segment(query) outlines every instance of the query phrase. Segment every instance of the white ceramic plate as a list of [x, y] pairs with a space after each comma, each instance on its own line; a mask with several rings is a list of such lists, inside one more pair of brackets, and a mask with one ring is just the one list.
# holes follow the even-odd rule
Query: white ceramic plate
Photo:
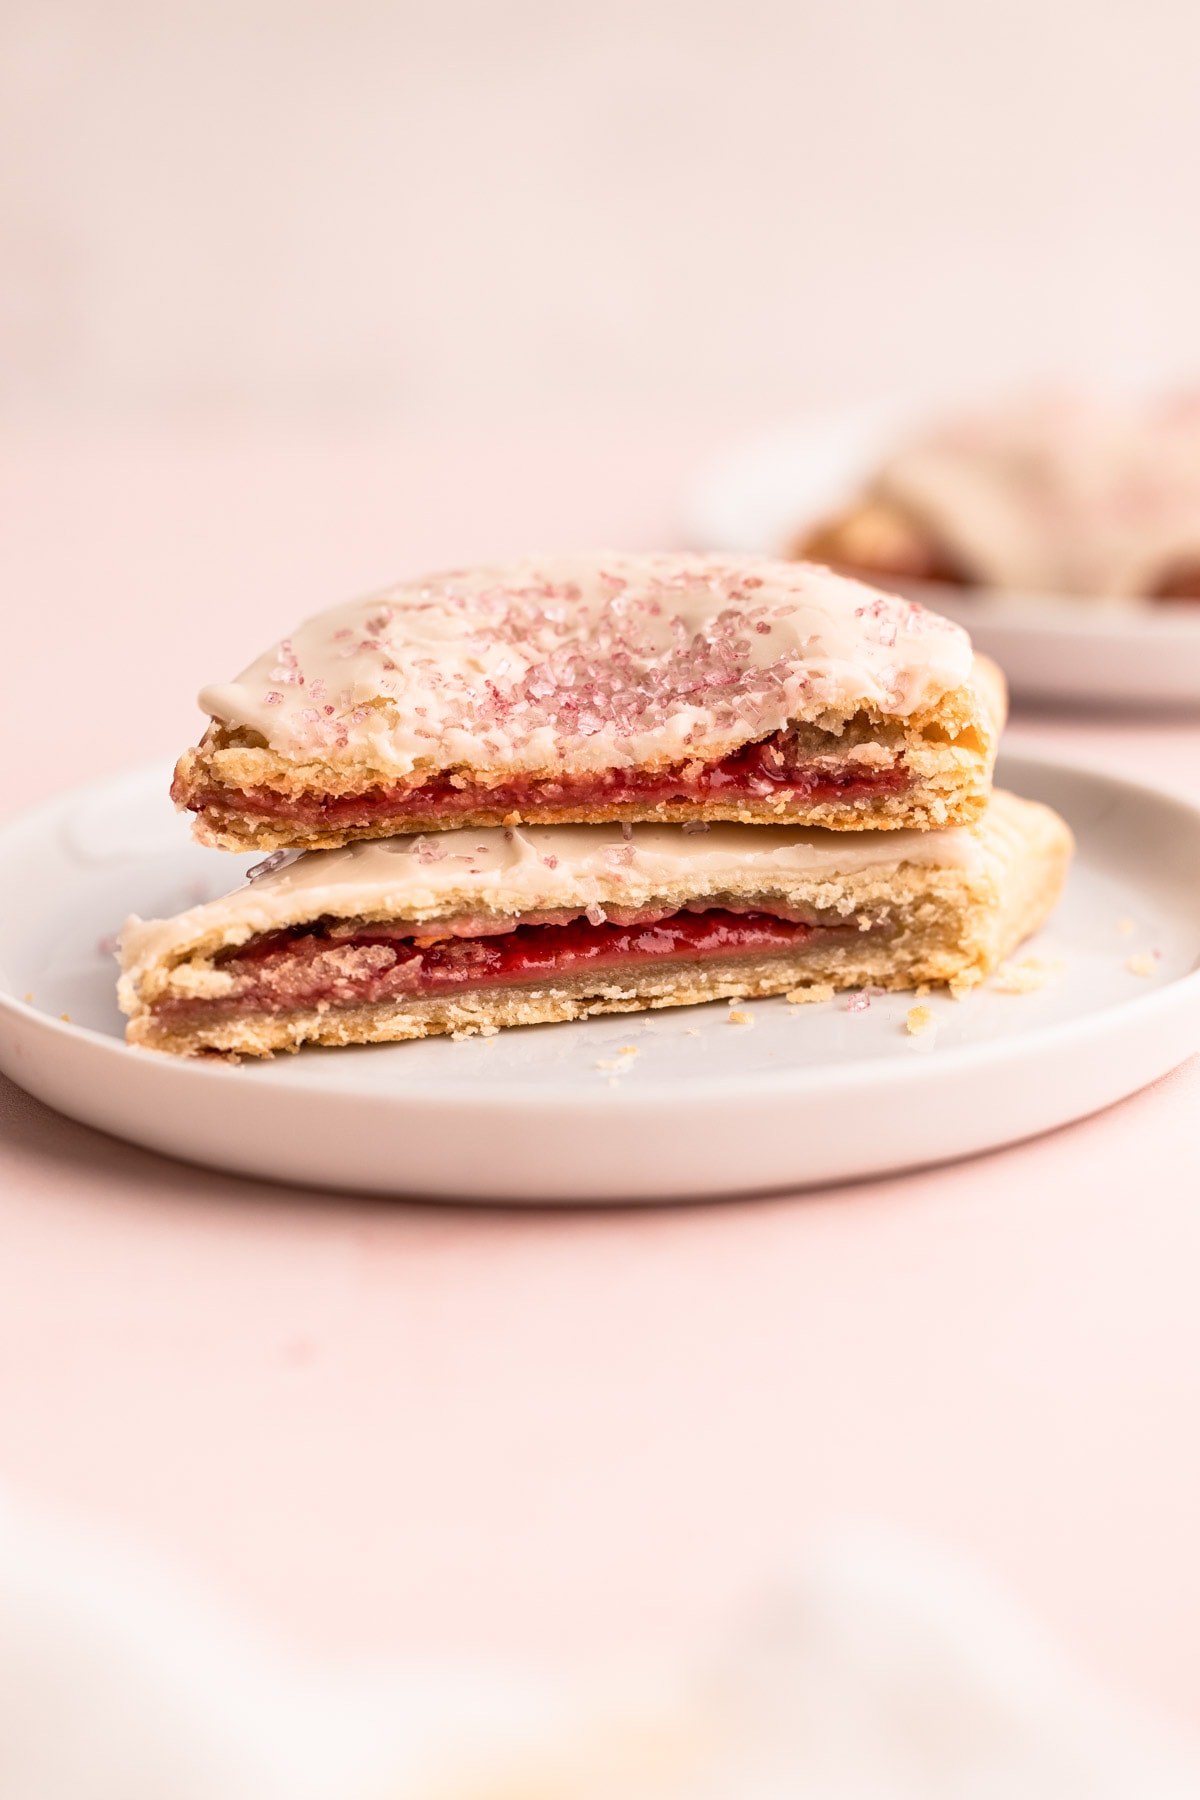
[[[743, 1003], [754, 1025], [730, 1024], [726, 1004], [512, 1030], [492, 1038], [325, 1050], [232, 1067], [126, 1049], [115, 1001], [111, 937], [128, 911], [163, 915], [225, 891], [250, 860], [197, 847], [166, 798], [167, 770], [145, 770], [68, 794], [0, 830], [0, 1067], [31, 1093], [71, 1116], [156, 1150], [258, 1177], [362, 1191], [490, 1200], [577, 1201], [700, 1197], [829, 1182], [965, 1155], [1042, 1131], [1095, 1110], [1157, 1078], [1200, 1046], [1200, 808], [1152, 790], [1042, 759], [1008, 756], [1000, 773], [1007, 786], [1056, 806], [1075, 828], [1080, 848], [1066, 898], [1049, 927], [1021, 953], [1065, 965], [1040, 991], [929, 998], [937, 1029], [913, 1038], [903, 1029], [911, 995], [883, 996], [854, 1011], [844, 995], [822, 1006], [791, 1007], [781, 999]], [[1149, 976], [1129, 971], [1129, 958], [1154, 953]]]
[[[1142, 707], [1200, 705], [1200, 607], [984, 591], [973, 593], [942, 583], [905, 584], [905, 592], [964, 624], [977, 646], [1000, 662], [1015, 694], [1031, 698]], [[896, 414], [844, 414], [782, 430], [732, 451], [703, 476], [689, 502], [689, 539], [701, 548], [780, 555], [800, 532], [854, 496], [903, 427]]]

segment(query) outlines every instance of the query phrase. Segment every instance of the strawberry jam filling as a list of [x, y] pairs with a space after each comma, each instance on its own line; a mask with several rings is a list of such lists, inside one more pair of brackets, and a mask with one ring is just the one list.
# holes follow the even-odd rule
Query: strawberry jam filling
[[231, 989], [211, 999], [170, 998], [156, 1004], [159, 1018], [198, 1021], [246, 1012], [269, 1013], [370, 1004], [633, 969], [736, 957], [755, 958], [859, 929], [853, 920], [812, 923], [763, 911], [714, 910], [669, 912], [643, 923], [623, 924], [580, 917], [561, 923], [522, 924], [482, 936], [394, 937], [386, 925], [364, 924], [351, 928], [331, 921], [266, 934], [216, 959], [216, 967], [234, 977]]
[[450, 818], [483, 812], [534, 817], [538, 811], [595, 810], [607, 807], [773, 800], [849, 801], [905, 791], [911, 778], [901, 759], [886, 769], [870, 769], [857, 760], [832, 761], [798, 756], [786, 733], [774, 735], [706, 766], [697, 760], [655, 771], [616, 768], [583, 775], [563, 775], [550, 779], [516, 776], [490, 786], [458, 774], [442, 773], [414, 787], [398, 784], [345, 795], [323, 795], [312, 791], [290, 796], [265, 787], [241, 790], [212, 786], [174, 797], [197, 811], [230, 809], [305, 826], [348, 829], [368, 827], [385, 817], [401, 824], [408, 818]]

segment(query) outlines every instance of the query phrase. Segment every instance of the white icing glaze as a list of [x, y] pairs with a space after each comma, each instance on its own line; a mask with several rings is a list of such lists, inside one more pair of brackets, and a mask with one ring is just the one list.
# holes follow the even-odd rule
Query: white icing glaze
[[999, 587], [1038, 592], [1127, 597], [1154, 592], [1174, 564], [1200, 559], [1200, 400], [1127, 411], [1070, 396], [1050, 395], [950, 422], [900, 448], [882, 469], [874, 486], [923, 520], [976, 580]]
[[[122, 965], [127, 971], [184, 953], [199, 942], [243, 943], [249, 936], [324, 916], [428, 919], [479, 912], [516, 915], [607, 903], [637, 905], [664, 893], [699, 898], [712, 893], [781, 893], [902, 865], [975, 871], [987, 855], [979, 833], [963, 826], [939, 830], [844, 833], [816, 829], [720, 824], [700, 833], [675, 825], [633, 825], [628, 839], [617, 825], [476, 829], [363, 841], [335, 850], [307, 852], [227, 895], [168, 920], [129, 920], [121, 938]], [[1000, 794], [993, 799], [992, 815], [1024, 804]]]
[[612, 555], [545, 558], [426, 577], [320, 614], [251, 665], [235, 682], [203, 689], [199, 704], [218, 721], [259, 731], [272, 749], [290, 758], [352, 763], [401, 777], [420, 767], [522, 772], [558, 768], [572, 773], [723, 754], [738, 744], [828, 713], [847, 718], [864, 705], [903, 718], [968, 682], [971, 646], [961, 628], [923, 609], [811, 565], [690, 555]]

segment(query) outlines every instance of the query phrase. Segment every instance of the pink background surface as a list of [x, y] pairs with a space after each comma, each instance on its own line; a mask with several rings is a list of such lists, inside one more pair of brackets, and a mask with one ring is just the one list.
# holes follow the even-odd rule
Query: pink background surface
[[[173, 1164], [60, 1119], [7, 1085], [0, 1087], [0, 1479], [122, 1529], [179, 1560], [293, 1641], [339, 1654], [367, 1650], [591, 1651], [691, 1632], [780, 1568], [817, 1528], [849, 1515], [887, 1518], [943, 1537], [983, 1559], [1093, 1670], [1200, 1726], [1200, 1518], [1199, 1065], [1192, 1063], [1152, 1090], [1055, 1136], [966, 1164], [829, 1192], [696, 1208], [563, 1214], [372, 1203], [243, 1182]], [[608, 431], [419, 431], [28, 433], [0, 441], [6, 634], [4, 808], [180, 747], [199, 723], [189, 698], [200, 680], [229, 672], [307, 608], [422, 565], [538, 546], [675, 541], [678, 496], [718, 429], [645, 420]], [[1030, 720], [1017, 733], [1200, 794], [1200, 732], [1188, 725]]]
[[425, 418], [632, 412], [704, 402], [755, 414], [877, 396], [879, 389], [1007, 385], [1041, 374], [1164, 382], [1195, 368], [1200, 268], [1200, 118], [1195, 103], [1200, 11], [1186, 0], [1036, 0], [957, 6], [936, 0], [386, 0], [109, 0], [8, 0], [0, 10], [0, 411], [319, 411], [325, 416]]

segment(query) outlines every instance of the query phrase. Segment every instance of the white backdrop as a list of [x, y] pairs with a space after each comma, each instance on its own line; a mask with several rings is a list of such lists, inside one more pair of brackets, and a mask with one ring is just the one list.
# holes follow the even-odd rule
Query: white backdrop
[[990, 381], [1075, 368], [1144, 376], [1200, 369], [1200, 104], [1200, 6], [1188, 0], [173, 0], [5, 0], [0, 6], [0, 406], [16, 417], [61, 411], [454, 414], [701, 408], [759, 415], [897, 385]]

